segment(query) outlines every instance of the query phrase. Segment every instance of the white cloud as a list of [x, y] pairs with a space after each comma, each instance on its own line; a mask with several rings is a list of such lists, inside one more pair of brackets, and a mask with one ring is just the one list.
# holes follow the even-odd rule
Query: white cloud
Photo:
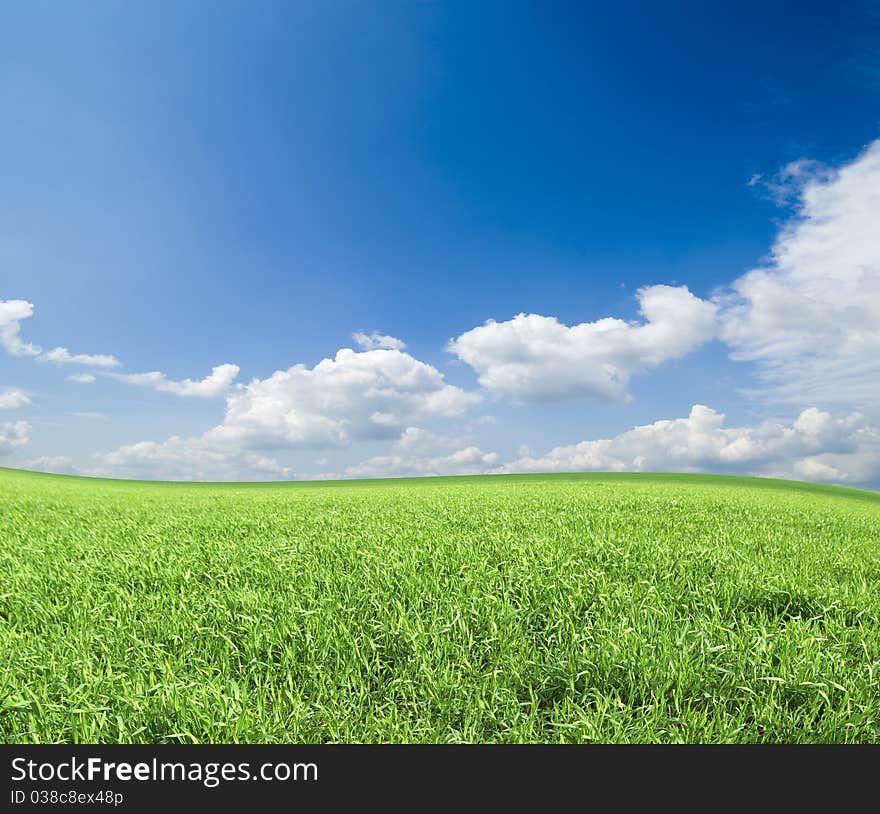
[[22, 340], [20, 334], [20, 322], [32, 316], [34, 312], [34, 305], [24, 300], [0, 300], [0, 345], [9, 355], [37, 357], [38, 361], [60, 364], [75, 364], [107, 368], [119, 366], [120, 361], [111, 355], [103, 354], [71, 354], [65, 347], [59, 347], [43, 352], [39, 346]]
[[851, 162], [834, 171], [808, 162], [796, 162], [783, 173], [789, 192], [797, 197], [797, 214], [781, 228], [766, 263], [742, 276], [716, 299], [721, 306], [721, 338], [731, 346], [733, 359], [756, 361], [766, 397], [801, 403], [847, 403], [869, 406], [880, 401], [880, 141], [875, 142]]
[[0, 422], [0, 454], [7, 454], [14, 450], [28, 443], [30, 425], [25, 421], [17, 421], [13, 422]]
[[355, 332], [352, 337], [361, 349], [366, 350], [382, 349], [399, 350], [404, 350], [407, 346], [403, 341], [395, 337], [374, 332], [368, 335], [362, 332]]
[[61, 365], [72, 364], [105, 368], [111, 368], [120, 366], [120, 361], [110, 354], [71, 354], [65, 347], [57, 347], [39, 355], [37, 360]]
[[499, 457], [495, 452], [485, 452], [465, 438], [440, 434], [419, 427], [411, 426], [406, 428], [392, 445], [388, 455], [376, 456], [344, 470], [346, 477], [356, 478], [480, 474], [488, 471], [497, 464]]
[[542, 402], [584, 397], [612, 403], [626, 401], [628, 382], [632, 375], [688, 353], [715, 336], [716, 305], [696, 297], [685, 287], [657, 285], [641, 289], [636, 293], [645, 322], [637, 324], [611, 317], [567, 327], [553, 317], [520, 314], [511, 320], [500, 323], [491, 320], [451, 341], [448, 349], [477, 372], [480, 383], [490, 391], [506, 394], [521, 402]]
[[429, 457], [414, 457], [398, 453], [385, 456], [376, 456], [357, 465], [348, 467], [345, 473], [348, 478], [401, 477], [481, 474], [487, 472], [497, 461], [499, 456], [493, 452], [488, 453], [475, 446], [469, 446], [446, 455]]
[[0, 392], [0, 409], [17, 409], [31, 404], [31, 400], [24, 392], [16, 390], [9, 390], [4, 392]]
[[638, 426], [613, 438], [588, 441], [555, 448], [542, 457], [524, 456], [497, 470], [510, 472], [575, 471], [654, 471], [735, 473], [838, 482], [865, 483], [880, 477], [880, 428], [873, 426], [859, 412], [838, 418], [815, 408], [804, 409], [791, 424], [767, 421], [754, 426], [724, 427], [725, 416], [706, 406], [695, 405], [687, 417]]
[[245, 450], [209, 444], [202, 438], [182, 438], [174, 436], [162, 442], [145, 441], [120, 447], [114, 451], [97, 456], [98, 464], [88, 474], [113, 477], [141, 478], [192, 481], [251, 481], [288, 479], [292, 477], [291, 470], [277, 462], [274, 458]]
[[26, 461], [21, 465], [21, 468], [32, 471], [43, 472], [57, 474], [66, 474], [70, 475], [81, 474], [70, 458], [65, 456], [44, 456]]
[[20, 336], [20, 321], [33, 315], [34, 307], [31, 303], [21, 300], [0, 300], [0, 345], [12, 356], [35, 356], [41, 352], [39, 347], [23, 341]]
[[759, 186], [767, 196], [778, 205], [787, 205], [797, 202], [806, 186], [811, 183], [818, 182], [825, 183], [833, 177], [833, 169], [819, 162], [804, 158], [800, 158], [785, 165], [771, 177], [766, 179], [759, 174], [751, 186]]
[[112, 374], [115, 379], [131, 384], [147, 387], [163, 392], [167, 392], [182, 396], [209, 398], [221, 396], [225, 394], [240, 371], [239, 366], [229, 363], [213, 367], [211, 374], [201, 380], [186, 379], [181, 381], [170, 380], [164, 373], [156, 371], [132, 374]]
[[240, 385], [227, 397], [227, 410], [224, 422], [209, 433], [211, 441], [246, 443], [258, 446], [344, 446], [353, 441], [392, 436], [414, 418], [437, 416], [457, 416], [480, 400], [480, 396], [446, 383], [442, 374], [433, 367], [399, 350], [375, 350], [360, 352], [341, 348], [333, 359], [326, 358], [310, 369], [301, 364], [274, 373], [266, 379], [255, 379], [247, 385]]
[[[388, 452], [347, 469], [348, 476], [420, 474], [586, 469], [738, 472], [857, 483], [880, 479], [878, 428], [880, 388], [880, 140], [837, 170], [803, 160], [790, 164], [770, 180], [752, 178], [780, 202], [794, 203], [797, 211], [780, 230], [768, 258], [707, 302], [681, 286], [653, 285], [636, 292], [642, 318], [631, 322], [611, 317], [571, 326], [538, 314], [521, 314], [504, 322], [489, 321], [451, 340], [447, 350], [474, 369], [485, 390], [523, 403], [589, 398], [608, 403], [626, 402], [630, 378], [690, 352], [718, 335], [729, 346], [732, 358], [755, 363], [762, 396], [803, 406], [837, 402], [860, 407], [872, 420], [859, 413], [835, 415], [812, 407], [794, 419], [727, 428], [722, 414], [697, 404], [687, 417], [645, 425], [616, 436], [553, 449], [542, 457], [523, 449], [517, 460], [499, 468], [496, 454], [484, 452], [470, 437], [450, 438], [416, 426], [432, 419], [459, 416], [480, 400], [480, 395], [449, 384], [437, 369], [410, 356], [401, 340], [378, 332], [353, 334], [361, 352], [345, 348], [311, 368], [300, 364], [246, 384], [234, 384], [240, 368], [231, 364], [216, 366], [204, 380], [170, 380], [165, 373], [105, 374], [129, 383], [184, 396], [227, 397], [224, 421], [199, 437], [140, 442], [101, 456], [102, 472], [157, 477], [227, 479], [292, 476], [289, 469], [265, 452], [283, 448], [347, 446], [364, 440], [395, 439]], [[21, 338], [20, 323], [32, 315], [34, 306], [22, 300], [0, 301], [0, 346], [10, 354], [59, 363], [111, 368], [120, 363], [111, 355], [73, 354], [61, 347], [45, 352]], [[27, 441], [27, 427], [14, 433], [6, 423], [0, 449]], [[7, 392], [0, 401], [23, 406], [20, 397]], [[94, 382], [94, 375], [87, 373], [68, 377], [82, 383]]]
[[73, 374], [67, 377], [68, 380], [76, 383], [87, 384], [93, 383], [96, 381], [96, 377], [94, 375], [86, 373], [81, 374]]
[[[617, 436], [557, 447], [539, 458], [523, 445], [518, 459], [499, 467], [499, 456], [459, 437], [447, 436], [414, 426], [407, 427], [385, 453], [344, 469], [345, 478], [483, 474], [488, 473], [574, 471], [657, 471], [744, 474], [857, 484], [875, 482], [880, 476], [880, 428], [858, 413], [837, 417], [813, 407], [804, 410], [792, 421], [765, 421], [752, 426], [726, 427], [724, 415], [706, 406], [695, 405], [688, 416], [635, 427]], [[173, 437], [163, 442], [139, 442], [99, 456], [99, 466], [85, 474], [120, 477], [142, 477], [178, 480], [258, 480], [295, 478], [289, 467], [240, 443], [219, 440], [214, 432], [193, 439]], [[331, 472], [308, 478], [339, 477]]]
[[392, 446], [392, 451], [397, 453], [414, 454], [424, 454], [441, 450], [454, 450], [467, 445], [463, 438], [443, 435], [419, 427], [411, 426], [406, 428]]
[[118, 449], [100, 456], [98, 473], [117, 476], [215, 480], [260, 479], [254, 475], [292, 477], [289, 469], [257, 451], [274, 448], [288, 448], [345, 446], [356, 441], [393, 437], [413, 418], [457, 417], [481, 397], [448, 384], [438, 370], [398, 350], [375, 350], [360, 352], [341, 348], [333, 359], [324, 359], [311, 369], [301, 364], [237, 386], [227, 396], [227, 411], [223, 422], [201, 436], [192, 438], [173, 437], [161, 442], [145, 441]]

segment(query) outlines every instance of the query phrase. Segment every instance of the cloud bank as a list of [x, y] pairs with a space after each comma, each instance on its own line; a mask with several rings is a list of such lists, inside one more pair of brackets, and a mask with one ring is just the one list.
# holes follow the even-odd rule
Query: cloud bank
[[182, 438], [173, 436], [162, 442], [145, 441], [120, 447], [110, 452], [98, 456], [95, 465], [81, 473], [109, 477], [148, 478], [166, 480], [196, 481], [205, 480], [232, 481], [251, 481], [284, 480], [293, 477], [290, 468], [283, 466], [275, 458], [244, 449], [210, 443], [203, 438]]
[[872, 425], [858, 412], [838, 418], [815, 408], [804, 409], [791, 424], [767, 420], [754, 426], [726, 427], [724, 414], [702, 405], [694, 405], [687, 417], [660, 421], [636, 427], [612, 438], [584, 441], [573, 445], [556, 447], [541, 457], [523, 456], [496, 471], [511, 472], [606, 471], [631, 471], [708, 472], [757, 475], [849, 483], [862, 483], [880, 476], [880, 427]]

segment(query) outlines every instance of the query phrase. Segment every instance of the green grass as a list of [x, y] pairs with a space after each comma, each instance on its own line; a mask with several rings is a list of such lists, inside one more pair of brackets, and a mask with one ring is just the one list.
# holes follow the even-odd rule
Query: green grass
[[695, 476], [629, 475], [512, 476], [308, 484], [194, 485], [78, 479], [0, 470], [0, 739], [9, 742], [560, 742], [880, 742], [880, 494], [781, 481]]

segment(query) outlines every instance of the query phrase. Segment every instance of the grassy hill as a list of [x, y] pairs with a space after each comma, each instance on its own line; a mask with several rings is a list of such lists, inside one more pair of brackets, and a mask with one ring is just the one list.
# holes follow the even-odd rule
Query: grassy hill
[[0, 741], [171, 742], [555, 741], [578, 742], [880, 741], [880, 494], [764, 479], [674, 475], [556, 475], [283, 484], [177, 484], [83, 479], [0, 470]]

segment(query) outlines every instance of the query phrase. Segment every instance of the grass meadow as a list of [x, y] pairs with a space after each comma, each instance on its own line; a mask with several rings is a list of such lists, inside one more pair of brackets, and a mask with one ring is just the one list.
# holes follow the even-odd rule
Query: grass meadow
[[13, 742], [880, 742], [880, 494], [782, 481], [702, 476], [579, 474], [250, 485], [182, 484], [94, 480], [0, 470], [0, 741]]

